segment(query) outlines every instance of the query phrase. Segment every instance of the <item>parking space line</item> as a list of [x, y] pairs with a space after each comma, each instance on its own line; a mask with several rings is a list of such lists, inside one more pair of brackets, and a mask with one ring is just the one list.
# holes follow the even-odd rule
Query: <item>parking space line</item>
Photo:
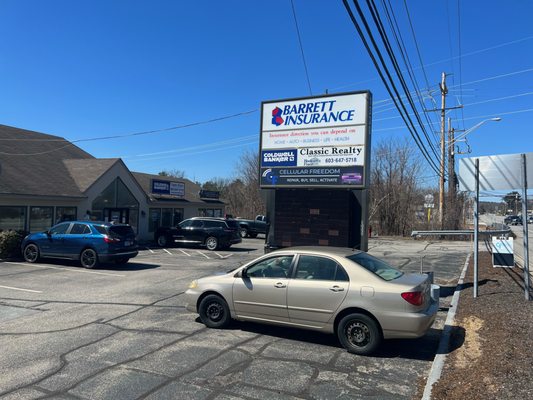
[[148, 247], [144, 247], [151, 252], [152, 254], [156, 253]]
[[202, 252], [198, 250], [197, 249], [197, 253], [198, 253], [204, 256], [205, 258], [209, 259], [211, 258]]
[[127, 275], [109, 273], [103, 272], [94, 271], [90, 271], [82, 269], [73, 269], [69, 268], [55, 267], [51, 265], [40, 265], [25, 263], [8, 262], [4, 262], [5, 264], [20, 265], [33, 268], [55, 269], [63, 271], [65, 271], [81, 273], [96, 274], [101, 275], [121, 277], [125, 277]]
[[42, 293], [42, 291], [33, 290], [20, 288], [6, 286], [0, 285], [0, 288], [2, 288], [21, 291], [27, 292], [38, 293]]
[[181, 249], [177, 249], [184, 254], [189, 257], [191, 257], [191, 255]]
[[166, 249], [163, 249], [165, 252], [171, 255], [172, 255], [172, 253]]

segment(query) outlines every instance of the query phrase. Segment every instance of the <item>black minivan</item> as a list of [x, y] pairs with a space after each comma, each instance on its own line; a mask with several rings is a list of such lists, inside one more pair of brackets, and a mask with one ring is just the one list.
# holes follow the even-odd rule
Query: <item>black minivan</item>
[[155, 234], [155, 240], [159, 246], [163, 247], [171, 245], [175, 243], [184, 244], [205, 246], [208, 250], [225, 249], [229, 248], [233, 244], [241, 243], [242, 240], [239, 231], [239, 226], [238, 222], [232, 219], [201, 217], [195, 217], [181, 222], [175, 227], [166, 227], [158, 228]]

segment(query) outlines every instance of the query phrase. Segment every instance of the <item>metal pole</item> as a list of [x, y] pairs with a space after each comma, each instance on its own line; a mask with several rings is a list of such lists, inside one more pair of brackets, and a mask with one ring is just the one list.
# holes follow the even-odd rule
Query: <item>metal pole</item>
[[531, 300], [529, 293], [530, 286], [529, 265], [528, 237], [527, 206], [527, 168], [526, 155], [522, 153], [522, 174], [523, 180], [522, 211], [523, 239], [524, 255], [524, 276], [525, 300]]
[[475, 159], [475, 182], [476, 190], [474, 212], [474, 276], [473, 297], [476, 298], [478, 297], [478, 242], [479, 220], [479, 164], [479, 159]]

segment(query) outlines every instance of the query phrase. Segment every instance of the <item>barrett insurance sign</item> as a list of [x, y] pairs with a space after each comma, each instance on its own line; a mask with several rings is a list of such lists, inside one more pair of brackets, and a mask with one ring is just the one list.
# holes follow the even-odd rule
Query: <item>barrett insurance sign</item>
[[262, 109], [260, 156], [261, 188], [288, 187], [324, 187], [362, 188], [366, 186], [369, 151], [367, 147], [369, 143], [368, 123], [370, 112], [371, 92], [357, 92], [335, 95], [263, 102]]

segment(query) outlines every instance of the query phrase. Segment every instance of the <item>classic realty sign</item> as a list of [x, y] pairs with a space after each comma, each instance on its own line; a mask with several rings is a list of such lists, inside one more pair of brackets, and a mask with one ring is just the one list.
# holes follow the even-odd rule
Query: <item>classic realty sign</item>
[[362, 188], [366, 186], [369, 151], [369, 124], [371, 101], [371, 93], [367, 91], [294, 99], [262, 102], [260, 154], [261, 184], [262, 188], [285, 187], [323, 187]]

